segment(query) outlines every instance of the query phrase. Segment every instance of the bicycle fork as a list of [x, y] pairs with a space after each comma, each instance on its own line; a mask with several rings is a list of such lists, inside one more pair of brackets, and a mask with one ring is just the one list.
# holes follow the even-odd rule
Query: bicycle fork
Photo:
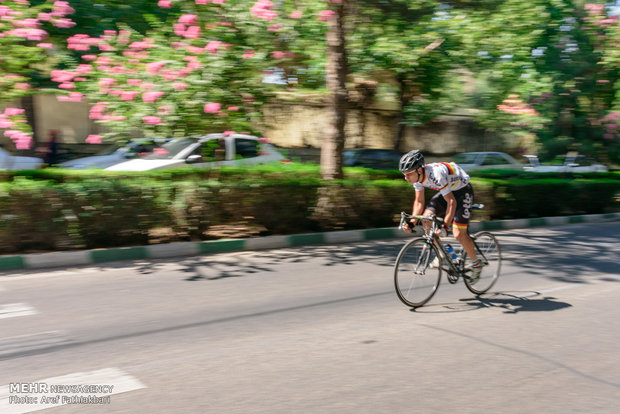
[[420, 275], [424, 275], [426, 270], [428, 267], [432, 249], [432, 248], [427, 241], [423, 247], [422, 253], [419, 258], [414, 269], [414, 274]]

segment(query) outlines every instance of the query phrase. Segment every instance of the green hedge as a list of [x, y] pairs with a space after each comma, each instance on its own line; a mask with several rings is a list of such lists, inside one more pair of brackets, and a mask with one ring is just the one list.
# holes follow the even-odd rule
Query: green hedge
[[[400, 211], [411, 209], [414, 196], [413, 188], [402, 179], [349, 180], [322, 182], [308, 170], [295, 173], [295, 169], [263, 169], [257, 168], [245, 173], [239, 169], [229, 169], [188, 172], [163, 172], [159, 174], [108, 176], [104, 179], [92, 174], [63, 174], [59, 171], [37, 172], [28, 179], [26, 174], [15, 174], [5, 182], [0, 182], [0, 252], [89, 248], [143, 244], [151, 242], [154, 229], [165, 229], [174, 236], [173, 240], [197, 240], [205, 237], [205, 232], [215, 225], [247, 222], [264, 229], [265, 234], [283, 234], [391, 226], [397, 223]], [[476, 201], [486, 205], [485, 210], [475, 213], [474, 219], [499, 219], [599, 213], [618, 209], [617, 197], [620, 192], [620, 179], [597, 179], [517, 178], [509, 180], [473, 177]], [[435, 193], [428, 190], [427, 201]], [[359, 175], [370, 174], [366, 171], [360, 171]]]

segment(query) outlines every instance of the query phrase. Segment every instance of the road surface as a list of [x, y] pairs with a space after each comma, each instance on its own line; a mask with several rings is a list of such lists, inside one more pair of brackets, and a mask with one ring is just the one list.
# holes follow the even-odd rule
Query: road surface
[[476, 413], [481, 412], [620, 413], [620, 265], [620, 222], [495, 232], [504, 250], [503, 274], [489, 295], [476, 299], [461, 282], [453, 286], [443, 280], [438, 293], [428, 305], [413, 312], [399, 302], [393, 290], [392, 264], [404, 240], [395, 240], [235, 253], [167, 260], [116, 263], [102, 266], [6, 273], [0, 277], [0, 413], [97, 413]]

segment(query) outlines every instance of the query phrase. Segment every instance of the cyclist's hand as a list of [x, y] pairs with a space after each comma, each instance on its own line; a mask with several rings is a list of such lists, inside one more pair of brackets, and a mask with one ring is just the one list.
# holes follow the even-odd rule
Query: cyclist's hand
[[408, 222], [406, 221], [405, 220], [401, 227], [403, 231], [407, 232], [408, 233], [412, 233], [412, 228]]

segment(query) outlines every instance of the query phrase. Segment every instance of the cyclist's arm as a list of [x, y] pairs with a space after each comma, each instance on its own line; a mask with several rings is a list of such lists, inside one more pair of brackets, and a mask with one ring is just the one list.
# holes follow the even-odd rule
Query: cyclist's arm
[[[415, 191], [415, 199], [413, 205], [412, 211], [412, 215], [420, 215], [423, 213], [425, 205], [425, 194], [424, 189], [423, 189], [419, 191]], [[414, 220], [412, 224], [417, 225], [419, 220]]]
[[456, 210], [457, 202], [452, 192], [449, 193], [442, 196], [446, 199], [447, 205], [446, 214], [444, 220], [444, 225], [446, 229], [450, 229], [452, 227], [452, 223]]

